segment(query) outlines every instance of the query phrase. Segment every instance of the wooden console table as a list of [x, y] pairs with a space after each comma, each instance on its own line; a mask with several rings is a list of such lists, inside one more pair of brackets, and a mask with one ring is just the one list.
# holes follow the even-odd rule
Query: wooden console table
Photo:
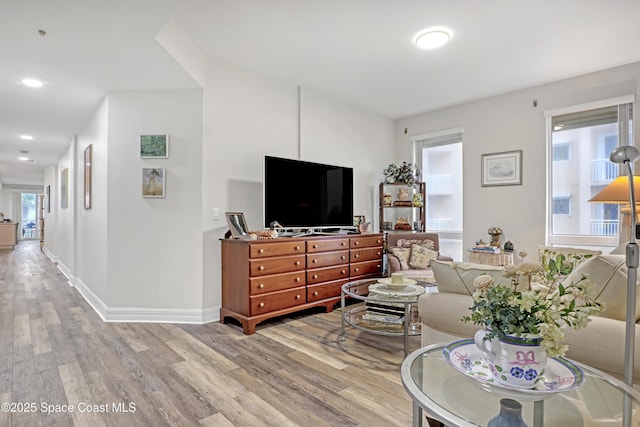
[[0, 249], [13, 249], [17, 242], [17, 223], [0, 222]]
[[222, 239], [222, 307], [220, 311], [220, 320], [223, 324], [228, 316], [241, 322], [244, 334], [253, 334], [257, 324], [267, 319], [322, 305], [328, 311], [332, 311], [335, 304], [340, 301], [341, 287], [347, 281], [381, 276], [383, 263], [383, 246], [384, 238], [382, 234], [288, 237], [266, 240], [248, 240]]

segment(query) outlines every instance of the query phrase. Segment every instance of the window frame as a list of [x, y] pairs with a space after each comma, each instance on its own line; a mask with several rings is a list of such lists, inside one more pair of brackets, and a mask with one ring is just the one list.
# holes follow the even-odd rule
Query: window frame
[[[553, 165], [553, 128], [552, 123], [554, 117], [574, 113], [603, 108], [635, 103], [635, 95], [627, 95], [618, 97], [605, 99], [597, 101], [544, 111], [545, 122], [546, 126], [546, 148], [547, 170], [546, 176], [547, 186], [546, 208], [545, 213], [546, 219], [545, 223], [546, 245], [598, 246], [617, 247], [619, 244], [619, 236], [603, 236], [568, 234], [553, 234], [553, 181], [552, 177]], [[633, 145], [633, 141], [629, 141], [628, 128], [625, 124], [626, 132], [618, 131], [619, 145]]]

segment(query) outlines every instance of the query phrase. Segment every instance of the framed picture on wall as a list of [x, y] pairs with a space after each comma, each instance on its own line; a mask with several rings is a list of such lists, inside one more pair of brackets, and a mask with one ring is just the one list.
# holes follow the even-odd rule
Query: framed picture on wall
[[159, 135], [146, 135], [140, 135], [139, 140], [140, 158], [169, 158], [169, 134]]
[[47, 213], [50, 213], [51, 205], [51, 186], [49, 185], [47, 185], [46, 190], [46, 205]]
[[481, 171], [481, 186], [488, 186], [522, 185], [522, 149], [513, 151], [485, 154], [482, 155]]
[[89, 210], [92, 206], [92, 179], [92, 144], [89, 144], [84, 151], [84, 208]]
[[66, 209], [68, 206], [68, 195], [69, 175], [69, 171], [67, 167], [61, 172], [60, 187], [60, 204], [61, 208]]
[[143, 168], [142, 179], [142, 193], [143, 197], [152, 197], [161, 198], [165, 197], [166, 175], [165, 168]]

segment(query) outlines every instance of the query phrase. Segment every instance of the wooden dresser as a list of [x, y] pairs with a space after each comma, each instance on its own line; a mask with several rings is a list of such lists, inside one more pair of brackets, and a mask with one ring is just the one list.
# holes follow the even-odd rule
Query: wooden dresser
[[364, 234], [358, 235], [315, 236], [266, 240], [246, 240], [222, 239], [222, 305], [220, 316], [222, 324], [228, 316], [241, 322], [245, 334], [255, 334], [255, 325], [269, 318], [323, 305], [327, 311], [331, 311], [336, 303], [340, 301], [340, 288], [346, 281], [382, 276], [383, 234]]

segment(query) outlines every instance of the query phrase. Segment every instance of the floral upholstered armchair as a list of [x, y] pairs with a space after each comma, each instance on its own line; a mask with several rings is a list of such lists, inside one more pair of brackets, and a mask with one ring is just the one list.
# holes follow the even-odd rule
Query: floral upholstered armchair
[[428, 233], [396, 232], [387, 234], [387, 248], [388, 274], [400, 272], [407, 278], [421, 281], [434, 282], [434, 277], [430, 265], [430, 261], [434, 259], [445, 261], [452, 261], [451, 257], [440, 255], [439, 250], [439, 241], [438, 234], [432, 233]]

